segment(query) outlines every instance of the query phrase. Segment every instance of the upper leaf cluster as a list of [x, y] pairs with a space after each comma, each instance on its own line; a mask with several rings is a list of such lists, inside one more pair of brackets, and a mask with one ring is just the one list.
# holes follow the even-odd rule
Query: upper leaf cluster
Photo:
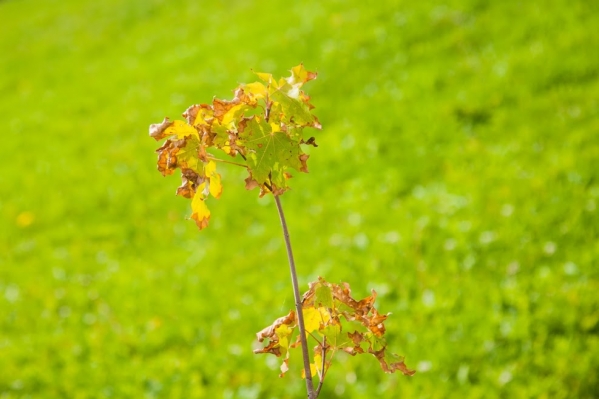
[[291, 77], [276, 80], [268, 73], [256, 73], [260, 81], [248, 84], [242, 84], [236, 89], [233, 100], [213, 99], [212, 104], [198, 104], [190, 106], [183, 114], [185, 121], [166, 118], [161, 123], [150, 125], [150, 136], [157, 140], [167, 139], [158, 150], [158, 169], [164, 176], [173, 174], [176, 169], [181, 170], [182, 183], [176, 194], [192, 199], [192, 217], [200, 229], [207, 227], [211, 213], [204, 202], [210, 196], [218, 198], [222, 192], [221, 177], [216, 171], [216, 162], [223, 161], [210, 153], [208, 149], [217, 149], [232, 157], [240, 156], [242, 163], [230, 162], [247, 168], [248, 174], [244, 184], [248, 190], [259, 187], [261, 196], [267, 193], [279, 195], [288, 190], [289, 168], [308, 173], [307, 161], [309, 157], [301, 148], [302, 144], [317, 146], [314, 137], [304, 140], [302, 131], [306, 127], [321, 129], [320, 121], [311, 113], [312, 107], [308, 96], [300, 89], [305, 83], [316, 78], [316, 73], [309, 72], [301, 64], [291, 69]]

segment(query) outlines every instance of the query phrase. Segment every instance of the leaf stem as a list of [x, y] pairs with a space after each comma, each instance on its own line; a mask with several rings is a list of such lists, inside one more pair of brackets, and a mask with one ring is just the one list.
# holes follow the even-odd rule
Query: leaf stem
[[290, 238], [283, 210], [280, 200], [279, 195], [274, 195], [286, 245], [294, 295], [295, 304], [297, 316], [304, 367], [307, 393], [308, 393], [308, 399], [317, 399], [317, 393], [315, 392], [311, 374], [310, 362], [306, 335], [302, 309], [302, 304], [296, 270], [292, 250]]
[[245, 165], [238, 163], [221, 159], [217, 158], [213, 156], [209, 155], [208, 158], [208, 159], [216, 161], [234, 165], [239, 166], [246, 168], [247, 168], [247, 165]]
[[322, 359], [321, 370], [319, 374], [319, 382], [318, 386], [316, 390], [316, 397], [320, 396], [319, 395], [324, 382], [324, 378], [326, 374], [325, 372], [326, 358], [327, 344], [326, 339], [326, 335], [324, 338], [323, 336], [322, 355]]

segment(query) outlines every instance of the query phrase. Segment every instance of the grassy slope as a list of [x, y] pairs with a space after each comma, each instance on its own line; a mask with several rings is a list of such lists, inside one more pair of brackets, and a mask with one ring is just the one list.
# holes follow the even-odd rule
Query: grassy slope
[[185, 219], [189, 203], [173, 195], [177, 178], [162, 179], [154, 169], [156, 144], [146, 136], [147, 124], [180, 114], [189, 104], [208, 101], [215, 95], [228, 97], [236, 83], [253, 79], [249, 68], [281, 74], [301, 60], [320, 77], [307, 87], [324, 127], [310, 161], [311, 174], [294, 177], [294, 190], [283, 197], [304, 284], [322, 274], [332, 281], [349, 281], [359, 297], [377, 288], [381, 310], [394, 312], [388, 324], [391, 345], [421, 372], [411, 379], [381, 374], [374, 359], [343, 358], [331, 371], [323, 397], [550, 397], [594, 397], [599, 389], [599, 315], [598, 311], [599, 203], [599, 99], [598, 9], [591, 1], [553, 1], [541, 6], [520, 2], [453, 1], [443, 6], [417, 6], [410, 2], [349, 3], [228, 2], [100, 2], [8, 0], [1, 3], [0, 109], [6, 132], [0, 151], [0, 397], [183, 397], [288, 398], [302, 396], [298, 359], [285, 380], [277, 379], [276, 361], [251, 354], [253, 333], [293, 306], [273, 202], [242, 190], [240, 171], [226, 168], [224, 198], [211, 204], [214, 219], [209, 230], [201, 234]]

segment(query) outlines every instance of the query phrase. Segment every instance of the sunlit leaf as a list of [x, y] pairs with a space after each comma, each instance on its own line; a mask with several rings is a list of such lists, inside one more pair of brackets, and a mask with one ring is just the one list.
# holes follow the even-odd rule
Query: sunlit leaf
[[210, 212], [206, 205], [204, 201], [204, 196], [202, 192], [204, 183], [201, 184], [199, 188], [196, 192], [192, 200], [192, 213], [191, 217], [196, 223], [200, 230], [201, 230], [207, 227], [209, 222], [210, 216]]
[[302, 84], [314, 79], [317, 77], [317, 73], [307, 71], [303, 65], [301, 64], [292, 68], [291, 71], [292, 74], [291, 77], [287, 78], [287, 82], [292, 85], [299, 83]]
[[306, 332], [309, 333], [313, 331], [318, 330], [322, 321], [322, 317], [320, 311], [315, 308], [311, 307], [309, 308], [304, 308], [303, 311], [304, 320], [305, 328]]
[[272, 126], [263, 118], [255, 117], [246, 121], [241, 126], [242, 129], [239, 135], [241, 145], [247, 149], [246, 156], [249, 169], [251, 170], [253, 179], [260, 185], [267, 184], [272, 184], [279, 188], [283, 188], [287, 185], [284, 173], [288, 167], [292, 167], [299, 171], [302, 169], [302, 162], [300, 158], [302, 152], [298, 144], [282, 131], [273, 131]]

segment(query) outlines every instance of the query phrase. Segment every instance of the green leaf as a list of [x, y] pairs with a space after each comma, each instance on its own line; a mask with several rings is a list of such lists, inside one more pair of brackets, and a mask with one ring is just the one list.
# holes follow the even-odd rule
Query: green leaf
[[247, 120], [243, 130], [239, 134], [241, 145], [248, 149], [246, 154], [248, 166], [251, 171], [253, 179], [260, 184], [273, 184], [279, 188], [283, 188], [287, 187], [285, 172], [291, 166], [299, 171], [302, 167], [302, 162], [300, 158], [302, 154], [298, 141], [290, 139], [284, 132], [274, 129], [265, 119], [255, 115], [254, 117]]
[[319, 305], [329, 308], [333, 308], [333, 298], [332, 291], [330, 287], [326, 285], [318, 282], [314, 288], [315, 293], [314, 304]]
[[334, 347], [340, 345], [347, 340], [346, 338], [341, 336], [342, 329], [340, 323], [331, 323], [321, 330], [322, 335], [327, 339], [328, 344]]
[[311, 114], [309, 106], [298, 99], [290, 97], [289, 93], [282, 90], [274, 90], [271, 95], [271, 98], [278, 103], [273, 108], [272, 114], [280, 116], [281, 121], [287, 124], [309, 126], [317, 128], [320, 126], [315, 116]]

